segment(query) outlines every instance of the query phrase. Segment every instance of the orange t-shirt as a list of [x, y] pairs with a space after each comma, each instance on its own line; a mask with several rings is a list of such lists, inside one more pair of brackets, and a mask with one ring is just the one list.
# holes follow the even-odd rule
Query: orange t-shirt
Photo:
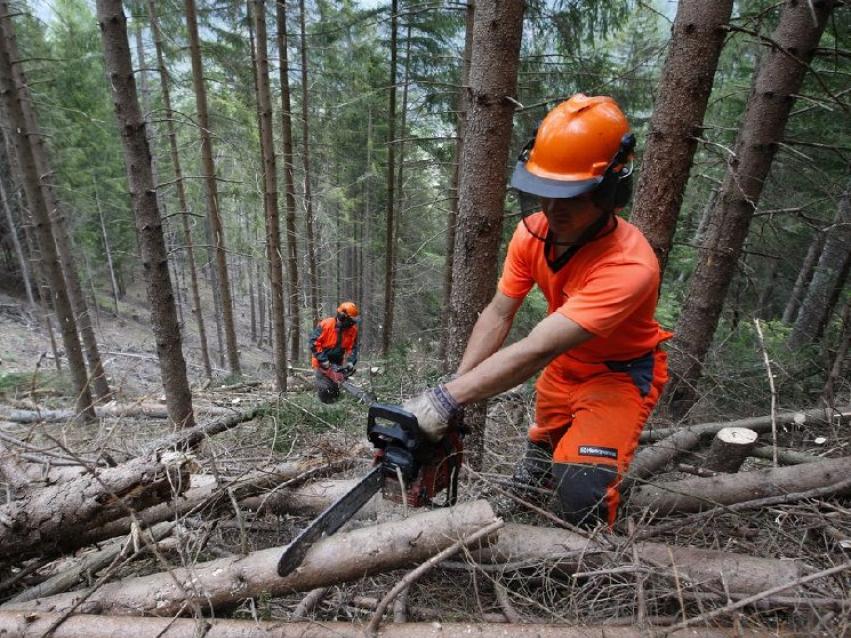
[[[603, 234], [582, 247], [555, 273], [547, 263], [544, 242], [532, 235], [521, 220], [510, 242], [498, 289], [508, 297], [522, 299], [536, 283], [548, 301], [548, 314], [557, 312], [572, 320], [594, 336], [583, 344], [558, 357], [556, 361], [567, 364], [571, 358], [589, 363], [631, 360], [649, 352], [671, 335], [661, 329], [654, 317], [657, 302], [660, 274], [657, 258], [643, 234], [630, 223], [618, 218], [614, 229]], [[548, 225], [543, 212], [527, 217], [526, 223], [541, 237], [546, 236]]]

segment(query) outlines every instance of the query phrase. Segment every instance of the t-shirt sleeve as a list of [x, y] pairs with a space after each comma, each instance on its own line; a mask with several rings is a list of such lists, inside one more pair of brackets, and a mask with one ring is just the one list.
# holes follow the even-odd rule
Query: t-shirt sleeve
[[532, 273], [528, 263], [528, 257], [526, 253], [522, 224], [517, 227], [508, 247], [501, 278], [498, 283], [498, 290], [510, 298], [523, 299], [534, 285]]
[[621, 323], [629, 318], [647, 300], [648, 296], [655, 295], [658, 285], [658, 273], [646, 265], [638, 263], [614, 263], [600, 265], [590, 274], [582, 287], [569, 295], [567, 301], [556, 311], [570, 319], [595, 336], [609, 337]]

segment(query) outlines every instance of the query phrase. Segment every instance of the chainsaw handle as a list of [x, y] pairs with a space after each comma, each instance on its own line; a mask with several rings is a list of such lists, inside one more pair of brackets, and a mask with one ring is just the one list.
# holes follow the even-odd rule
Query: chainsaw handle
[[[367, 431], [368, 439], [376, 448], [383, 449], [392, 444], [413, 451], [419, 444], [421, 438], [419, 425], [416, 416], [398, 406], [386, 404], [374, 404], [369, 407]], [[381, 421], [389, 422], [389, 424], [382, 423]]]

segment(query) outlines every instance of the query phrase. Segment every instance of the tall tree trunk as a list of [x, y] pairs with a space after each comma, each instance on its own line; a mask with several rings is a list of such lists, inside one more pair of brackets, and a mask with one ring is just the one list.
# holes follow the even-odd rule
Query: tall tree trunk
[[317, 255], [316, 251], [317, 239], [315, 235], [311, 189], [310, 151], [309, 132], [309, 122], [308, 51], [306, 41], [306, 12], [304, 0], [299, 0], [300, 15], [299, 19], [300, 23], [301, 74], [302, 88], [302, 129], [303, 147], [302, 152], [304, 171], [304, 199], [307, 234], [307, 248], [309, 279], [309, 296], [311, 307], [313, 323], [319, 323], [319, 279]]
[[390, 76], [388, 92], [388, 118], [386, 204], [384, 302], [382, 332], [382, 355], [387, 356], [391, 342], [394, 308], [394, 284], [396, 244], [394, 216], [395, 212], [395, 154], [397, 59], [398, 0], [391, 0]]
[[125, 164], [142, 258], [152, 323], [169, 417], [178, 427], [191, 427], [195, 425], [190, 392], [173, 295], [161, 220], [153, 177], [145, 121], [140, 109], [132, 67], [124, 13], [121, 0], [98, 0], [97, 9], [107, 73], [117, 120], [122, 136]]
[[162, 48], [162, 39], [154, 0], [148, 0], [148, 13], [156, 52], [167, 132], [178, 200], [181, 213], [183, 236], [190, 275], [190, 283], [193, 303], [192, 311], [195, 316], [205, 374], [208, 380], [213, 379], [205, 325], [201, 304], [194, 248], [189, 220], [189, 211], [179, 153], [170, 93], [170, 83]]
[[264, 167], [266, 188], [264, 195], [266, 227], [266, 251], [271, 297], [274, 360], [276, 369], [276, 389], [280, 392], [285, 392], [287, 388], [287, 367], [286, 336], [283, 301], [283, 283], [278, 210], [277, 175], [272, 118], [271, 94], [269, 78], [267, 47], [266, 8], [265, 0], [253, 0], [253, 17], [256, 36], [257, 80], [261, 129], [261, 145]]
[[[475, 11], [474, 0], [468, 0], [465, 12], [465, 35], [460, 84], [457, 97], [456, 142], [454, 153], [450, 208], [447, 216], [446, 239], [446, 253], [444, 269], [443, 294], [443, 308], [449, 308], [452, 290], [452, 276], [455, 246], [461, 171], [460, 165], [463, 149], [468, 107], [468, 91]], [[445, 372], [449, 372], [447, 353], [449, 337], [449, 311], [441, 314], [441, 337], [438, 356], [443, 363]]]
[[93, 176], [92, 180], [95, 197], [96, 208], [98, 213], [99, 220], [104, 250], [106, 256], [114, 305], [115, 316], [117, 317], [119, 313], [119, 297], [118, 288], [112, 254], [107, 232], [96, 181]]
[[[368, 106], [367, 123], [367, 133], [366, 156], [367, 176], [364, 182], [364, 246], [365, 256], [362, 271], [362, 297], [363, 313], [366, 317], [375, 316], [372, 312], [373, 278], [372, 239], [373, 228], [372, 221], [371, 198], [372, 164], [373, 138], [373, 127], [372, 110]], [[374, 320], [368, 324], [362, 326], [363, 335], [359, 333], [360, 346], [364, 351], [371, 347], [376, 322]]]
[[301, 343], [301, 322], [300, 311], [301, 307], [296, 222], [296, 211], [291, 97], [289, 81], [288, 47], [286, 9], [286, 1], [276, 1], [277, 44], [279, 53], [279, 76], [281, 91], [281, 122], [286, 210], [285, 222], [287, 241], [287, 264], [291, 338], [290, 339], [290, 361], [302, 360]]
[[787, 324], [793, 324], [798, 314], [800, 306], [813, 275], [814, 270], [822, 252], [826, 236], [823, 229], [818, 229], [811, 241], [782, 316], [782, 321]]
[[[469, 109], [462, 157], [456, 247], [453, 263], [453, 284], [450, 309], [448, 360], [454, 370], [461, 360], [470, 333], [480, 313], [492, 297], [496, 282], [505, 193], [505, 182], [514, 109], [524, 4], [521, 0], [499, 2], [479, 2], [476, 6], [469, 83]], [[468, 412], [470, 462], [478, 466], [483, 450], [486, 405], [483, 401], [477, 408]]]
[[733, 279], [753, 214], [757, 206], [778, 145], [782, 139], [790, 110], [833, 6], [833, 0], [810, 3], [789, 0], [783, 4], [779, 23], [771, 38], [775, 44], [765, 51], [755, 76], [752, 89], [736, 142], [734, 156], [727, 171], [719, 198], [711, 218], [677, 327], [676, 347], [671, 353], [672, 381], [665, 394], [678, 417], [696, 401], [696, 381], [701, 374], [701, 365], [712, 341], [730, 284]]
[[235, 328], [227, 262], [225, 239], [219, 208], [219, 196], [217, 187], [206, 95], [195, 5], [195, 0], [185, 0], [186, 18], [191, 57], [193, 82], [201, 141], [201, 150], [206, 189], [208, 219], [212, 238], [211, 248], [215, 255], [216, 275], [221, 305], [220, 309], [223, 326], [230, 372], [234, 375], [241, 374]]
[[836, 217], [833, 227], [827, 231], [824, 247], [802, 303], [798, 316], [788, 340], [788, 344], [791, 349], [798, 349], [820, 338], [836, 303], [834, 292], [837, 287], [841, 288], [847, 275], [847, 265], [851, 257], [851, 180], [840, 198]]
[[266, 320], [265, 299], [265, 288], [263, 284], [263, 279], [262, 268], [259, 260], [256, 264], [257, 278], [258, 313], [258, 338], [257, 343], [258, 347], [262, 346], [264, 341], [265, 324]]
[[635, 200], [632, 207], [631, 220], [647, 237], [656, 254], [663, 272], [667, 262], [683, 197], [720, 54], [726, 33], [725, 27], [730, 18], [733, 0], [723, 0], [707, 3], [702, 0], [682, 0], [678, 5], [670, 44], [655, 102]]
[[53, 305], [58, 317], [75, 393], [77, 410], [84, 420], [95, 420], [95, 414], [75, 318], [68, 295], [58, 256], [48, 207], [39, 177], [39, 173], [30, 139], [34, 132], [28, 130], [23, 108], [21, 95], [16, 86], [9, 46], [12, 42], [11, 19], [7, 2], [0, 2], [0, 18], [3, 34], [0, 38], [0, 93], [9, 122], [22, 183], [25, 189], [40, 247], [42, 267], [52, 295]]
[[[67, 292], [83, 344], [90, 375], [90, 381], [99, 400], [108, 401], [110, 392], [79, 276], [75, 262], [73, 245], [65, 221], [65, 214], [62, 203], [58, 200], [53, 182], [54, 177], [44, 136], [40, 129], [18, 50], [13, 20], [9, 17], [2, 21], [2, 35], [7, 41], [7, 47], [12, 64], [12, 73], [19, 97], [19, 102], [29, 135], [29, 141], [40, 180], [40, 184], [50, 216], [57, 251], [67, 288]], [[8, 16], [8, 6], [3, 2], [2, 15]]]
[[36, 305], [31, 283], [31, 278], [27, 260], [17, 233], [15, 221], [8, 200], [2, 179], [0, 179], [0, 199], [9, 226], [9, 230], [16, 256], [18, 260], [22, 278], [30, 307], [35, 309]]

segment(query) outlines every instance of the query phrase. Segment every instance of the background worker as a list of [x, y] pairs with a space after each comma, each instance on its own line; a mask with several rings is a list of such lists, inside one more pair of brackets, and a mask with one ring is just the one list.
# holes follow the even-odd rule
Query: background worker
[[[626, 118], [613, 99], [577, 94], [548, 113], [517, 162], [510, 185], [519, 192], [524, 214], [510, 242], [498, 290], [475, 324], [455, 378], [412, 399], [404, 406], [418, 417], [421, 427], [432, 438], [441, 438], [454, 414], [464, 405], [494, 396], [544, 370], [537, 382], [535, 422], [529, 429], [526, 453], [515, 470], [514, 483], [521, 486], [554, 484], [562, 517], [575, 524], [591, 526], [600, 521], [613, 525], [620, 498], [618, 484], [634, 454], [640, 433], [667, 380], [666, 356], [657, 346], [672, 335], [661, 330], [654, 318], [660, 278], [658, 262], [646, 239], [635, 227], [614, 215], [631, 197], [632, 154], [635, 143]], [[548, 314], [525, 338], [500, 350], [526, 294], [537, 284], [548, 301]]]
[[318, 323], [310, 335], [309, 342], [312, 357], [311, 364], [315, 371], [315, 381], [318, 398], [324, 403], [332, 403], [338, 400], [340, 385], [343, 381], [354, 373], [358, 357], [358, 333], [359, 311], [355, 303], [347, 300], [338, 306], [335, 316], [325, 318]]

